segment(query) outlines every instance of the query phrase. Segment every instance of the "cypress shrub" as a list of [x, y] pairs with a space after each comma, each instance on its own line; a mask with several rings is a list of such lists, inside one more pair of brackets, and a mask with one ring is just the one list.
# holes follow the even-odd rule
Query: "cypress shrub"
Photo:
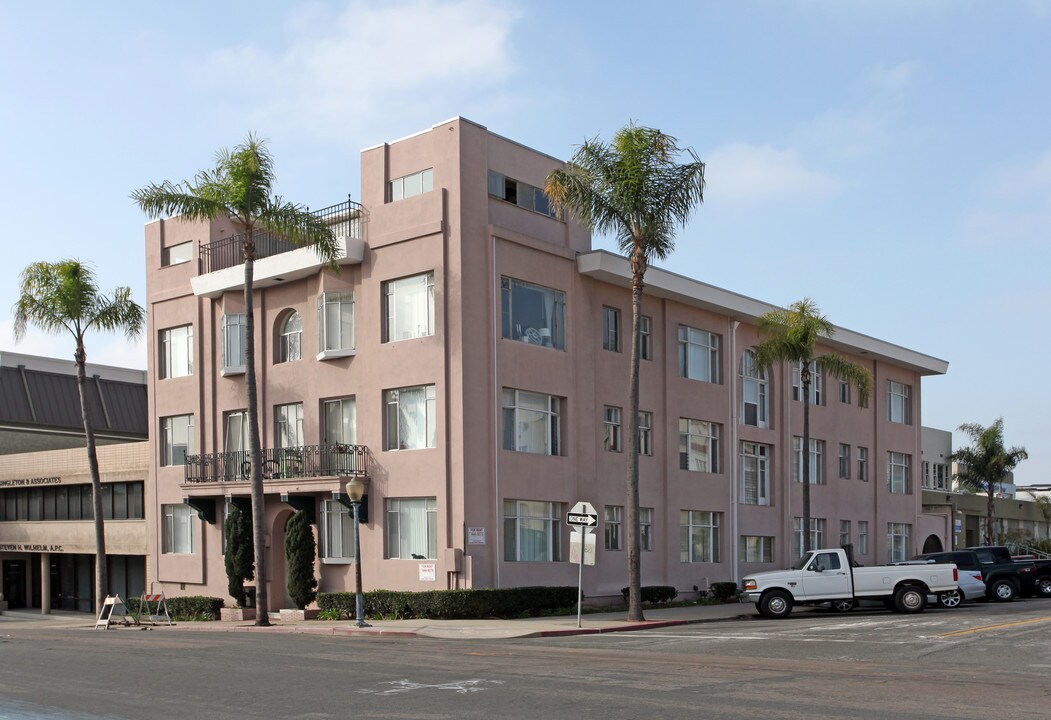
[[232, 506], [224, 525], [226, 544], [224, 560], [228, 583], [228, 591], [235, 602], [236, 607], [244, 607], [246, 603], [244, 581], [254, 579], [254, 548], [250, 513], [243, 512], [237, 506]]
[[286, 525], [285, 544], [287, 567], [287, 586], [290, 597], [298, 609], [302, 610], [316, 598], [318, 582], [315, 573], [316, 546], [311, 526], [304, 511], [300, 510], [293, 514]]

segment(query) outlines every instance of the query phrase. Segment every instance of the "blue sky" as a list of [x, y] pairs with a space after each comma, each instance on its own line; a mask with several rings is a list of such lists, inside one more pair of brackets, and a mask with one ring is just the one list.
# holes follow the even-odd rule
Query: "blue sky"
[[[0, 279], [0, 307], [14, 305], [19, 271], [32, 261], [76, 257], [94, 264], [105, 289], [129, 284], [137, 301], [144, 302], [143, 217], [127, 198], [130, 191], [151, 181], [184, 179], [211, 165], [215, 150], [237, 144], [251, 130], [271, 140], [281, 195], [316, 208], [359, 194], [359, 149], [412, 133], [459, 114], [543, 152], [567, 159], [584, 137], [609, 137], [630, 119], [672, 133], [708, 162], [706, 202], [678, 238], [667, 268], [780, 306], [811, 296], [835, 324], [947, 360], [949, 373], [923, 381], [922, 423], [944, 429], [1004, 417], [1007, 441], [1031, 453], [1015, 474], [1021, 484], [1051, 481], [1051, 442], [1043, 417], [1051, 399], [1037, 359], [1051, 356], [1048, 328], [1051, 203], [1051, 0], [826, 0], [650, 3], [598, 2], [401, 1], [97, 3], [58, 1], [0, 4], [0, 208], [7, 228]], [[70, 358], [69, 340], [32, 333], [16, 346], [9, 309], [0, 314], [0, 349]], [[90, 339], [89, 360], [144, 368], [145, 345], [102, 334]]]

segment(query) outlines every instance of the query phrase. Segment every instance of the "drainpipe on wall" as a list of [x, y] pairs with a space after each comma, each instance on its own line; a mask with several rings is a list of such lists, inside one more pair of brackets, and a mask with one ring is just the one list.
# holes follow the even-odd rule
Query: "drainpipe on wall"
[[730, 433], [731, 442], [728, 449], [730, 457], [731, 507], [731, 580], [736, 584], [739, 579], [738, 505], [738, 489], [737, 475], [738, 453], [738, 407], [737, 396], [738, 386], [736, 338], [736, 332], [741, 322], [734, 320], [730, 320], [730, 342], [731, 350], [728, 365], [728, 370], [730, 390], [729, 397], [730, 410], [729, 415], [731, 428]]
[[496, 303], [500, 301], [500, 290], [496, 256], [496, 237], [490, 228], [492, 267], [493, 308], [492, 346], [493, 399], [491, 405], [494, 416], [492, 424], [494, 440], [493, 470], [494, 480], [494, 499], [495, 507], [494, 518], [495, 526], [492, 533], [494, 550], [495, 588], [501, 588], [500, 568], [502, 560], [501, 505], [499, 471], [499, 461], [501, 444], [500, 419], [500, 412], [495, 409], [494, 403], [502, 403], [498, 375], [498, 338], [500, 334], [496, 324], [500, 320], [501, 316], [497, 309]]

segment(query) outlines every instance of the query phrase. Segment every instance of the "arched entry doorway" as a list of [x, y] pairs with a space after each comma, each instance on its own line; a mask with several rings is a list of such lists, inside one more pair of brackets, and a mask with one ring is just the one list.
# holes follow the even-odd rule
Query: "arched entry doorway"
[[286, 608], [292, 608], [293, 604], [288, 594], [287, 584], [287, 566], [285, 554], [285, 528], [294, 511], [288, 507], [278, 512], [274, 519], [270, 535], [271, 541], [269, 552], [270, 567], [271, 573], [269, 577], [269, 603], [271, 612]]
[[924, 553], [942, 552], [944, 548], [941, 538], [932, 534], [925, 540], [922, 551]]

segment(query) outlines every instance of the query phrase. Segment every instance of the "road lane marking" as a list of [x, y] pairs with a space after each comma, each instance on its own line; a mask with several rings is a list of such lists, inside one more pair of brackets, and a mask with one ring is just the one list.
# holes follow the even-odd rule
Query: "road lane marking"
[[961, 630], [943, 634], [938, 637], [944, 638], [955, 637], [992, 630], [1008, 628], [1031, 624], [1051, 621], [1051, 617], [1038, 618], [1007, 623], [1003, 623]]

